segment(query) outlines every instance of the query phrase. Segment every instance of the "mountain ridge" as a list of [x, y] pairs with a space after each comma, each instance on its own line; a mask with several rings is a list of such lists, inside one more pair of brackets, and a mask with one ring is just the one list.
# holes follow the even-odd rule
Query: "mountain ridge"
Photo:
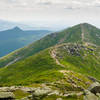
[[[98, 37], [100, 30], [95, 27], [88, 24], [80, 24], [70, 28], [59, 32], [53, 33], [23, 48], [21, 48], [0, 59], [0, 65], [2, 65], [0, 69], [0, 86], [20, 86], [20, 88], [14, 88], [14, 93], [18, 91], [23, 91], [29, 91], [29, 87], [32, 87], [29, 93], [31, 93], [32, 98], [38, 100], [58, 100], [59, 98], [62, 100], [85, 100], [84, 97], [87, 100], [91, 100], [91, 98], [97, 98], [97, 100], [98, 100], [99, 96], [97, 96], [97, 93], [99, 93], [100, 85], [100, 55], [100, 46]], [[14, 95], [18, 99], [22, 92], [20, 92]], [[52, 88], [52, 92], [50, 91], [48, 93], [48, 87], [51, 91]], [[23, 90], [23, 86], [28, 87]], [[23, 98], [25, 96], [23, 96], [19, 98]]]
[[[17, 56], [16, 53], [11, 54], [11, 59], [9, 55], [9, 58], [6, 57], [6, 61], [2, 59], [1, 61], [0, 59], [0, 67], [1, 67], [3, 63], [3, 67], [4, 66], [8, 64], [8, 61], [12, 61], [18, 57], [18, 59], [21, 55], [22, 59], [23, 59], [29, 56], [34, 55], [34, 54], [39, 52], [40, 51], [55, 45], [57, 44], [66, 43], [83, 43], [83, 44], [85, 43], [86, 45], [90, 44], [94, 44], [99, 46], [100, 44], [100, 38], [99, 40], [100, 33], [100, 29], [99, 29], [92, 25], [85, 23], [81, 24], [83, 23], [76, 25], [71, 27], [67, 29], [65, 29], [62, 31], [53, 33], [44, 37], [41, 39], [37, 41], [36, 42], [29, 45], [24, 48], [21, 49], [17, 51]], [[81, 26], [83, 27], [85, 32], [84, 37], [84, 43], [82, 40], [82, 31]], [[23, 51], [24, 53], [24, 54], [22, 53]], [[7, 60], [7, 64], [6, 62]]]

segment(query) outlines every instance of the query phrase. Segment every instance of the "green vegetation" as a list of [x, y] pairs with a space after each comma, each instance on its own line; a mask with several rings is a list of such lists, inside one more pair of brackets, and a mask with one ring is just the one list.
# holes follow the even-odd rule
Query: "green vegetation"
[[11, 65], [7, 67], [3, 68], [0, 69], [0, 84], [5, 85], [14, 85], [12, 84], [19, 85], [23, 85], [32, 84], [33, 82], [38, 83], [53, 82], [57, 80], [62, 77], [62, 74], [59, 74], [61, 73], [56, 70], [60, 70], [60, 66], [56, 65], [55, 61], [51, 58], [49, 53], [48, 50], [44, 50], [46, 51], [40, 52], [40, 53], [30, 57], [24, 60]]
[[[92, 44], [99, 45], [100, 47], [100, 38], [99, 40], [100, 36], [100, 29], [97, 28], [89, 24], [85, 23], [84, 24], [80, 24], [69, 28], [62, 31], [51, 34], [31, 44], [27, 46], [12, 53], [7, 56], [0, 59], [0, 67], [4, 67], [4, 66], [9, 64], [11, 62], [15, 61], [17, 58], [17, 61], [24, 59], [37, 53], [45, 49], [55, 45], [57, 44], [66, 43], [81, 43], [86, 44], [90, 43]], [[84, 33], [82, 32], [83, 29]], [[83, 33], [83, 35], [81, 34]]]
[[[85, 88], [89, 87], [89, 85], [93, 82], [90, 80], [85, 76], [81, 74], [66, 70], [66, 68], [64, 68], [56, 64], [55, 60], [51, 57], [50, 52], [53, 48], [49, 48], [51, 49], [47, 49], [33, 56], [31, 56], [26, 59], [22, 61], [20, 61], [7, 67], [1, 68], [0, 71], [0, 86], [7, 86], [18, 85], [33, 86], [37, 87], [37, 86], [33, 84], [43, 84], [41, 83], [47, 84], [51, 86], [53, 87], [51, 88], [55, 88], [59, 90], [60, 91], [64, 92], [65, 90], [72, 91], [70, 90], [77, 91], [81, 91], [81, 88]], [[74, 89], [73, 86], [72, 82], [77, 83], [77, 86], [80, 86], [80, 88], [75, 87]], [[51, 85], [51, 83], [55, 83], [53, 84]], [[64, 71], [65, 73], [62, 72]], [[66, 72], [67, 71], [69, 72]], [[71, 81], [72, 80], [74, 81]], [[87, 83], [89, 84], [86, 84]]]

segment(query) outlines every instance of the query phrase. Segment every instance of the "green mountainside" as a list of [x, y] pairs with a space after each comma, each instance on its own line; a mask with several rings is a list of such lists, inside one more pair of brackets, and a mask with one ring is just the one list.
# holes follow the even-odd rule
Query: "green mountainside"
[[1, 58], [0, 61], [0, 67], [2, 67], [8, 65], [12, 62], [12, 63], [18, 61], [27, 57], [33, 55], [38, 52], [40, 52], [40, 51], [52, 46], [57, 45], [55, 44], [68, 43], [77, 43], [94, 44], [99, 46], [100, 44], [99, 45], [100, 41], [100, 29], [96, 28], [96, 27], [86, 23], [82, 23], [84, 24], [80, 24], [69, 28], [59, 32], [53, 33], [37, 41], [36, 42], [29, 45], [21, 49], [17, 50], [16, 51], [12, 53], [7, 55], [7, 56]]
[[[74, 92], [74, 97], [72, 94], [72, 97], [62, 96], [56, 95], [56, 98], [54, 95], [50, 95], [50, 97], [45, 97], [43, 98], [48, 98], [51, 100], [57, 100], [55, 99], [59, 97], [61, 98], [65, 98], [62, 100], [67, 100], [68, 98], [74, 100], [83, 100], [83, 93], [80, 95], [79, 96], [75, 94], [78, 93], [83, 92], [83, 90], [88, 88], [94, 81], [90, 78], [92, 77], [94, 80], [98, 79], [99, 81], [100, 77], [100, 74], [99, 76], [100, 70], [99, 71], [100, 64], [99, 55], [97, 54], [100, 54], [100, 52], [97, 53], [97, 51], [100, 51], [100, 48], [91, 46], [84, 46], [80, 44], [63, 44], [61, 45], [57, 45], [54, 47], [41, 51], [41, 52], [29, 57], [24, 60], [20, 61], [16, 63], [0, 69], [0, 86], [14, 86], [12, 85], [19, 86], [25, 86], [37, 88], [42, 87], [43, 84], [48, 87], [52, 88], [54, 92], [55, 90], [60, 92], [64, 94], [72, 92], [73, 94]], [[35, 99], [38, 100], [43, 100], [41, 99]], [[93, 58], [91, 61], [91, 57]], [[65, 48], [66, 46], [67, 48], [67, 49]], [[75, 48], [75, 52], [74, 50]], [[94, 60], [94, 64], [93, 62]]]
[[[67, 66], [64, 67], [57, 63], [55, 58], [53, 58], [53, 56], [52, 52], [54, 49], [54, 47], [47, 49], [39, 53], [29, 57], [24, 60], [20, 61], [16, 63], [0, 69], [0, 86], [14, 86], [12, 85], [19, 86], [30, 86], [35, 88], [37, 87], [41, 87], [43, 84], [53, 89], [53, 91], [58, 91], [63, 94], [64, 94], [69, 91], [70, 94], [70, 90], [71, 91], [79, 93], [83, 91], [83, 89], [87, 89], [93, 82], [92, 80], [88, 78], [84, 73], [84, 75], [80, 72], [81, 73], [77, 72], [78, 68], [76, 68], [76, 71], [71, 68], [71, 66], [68, 67], [70, 67], [68, 70]], [[56, 98], [59, 97], [62, 98], [66, 98], [62, 100], [67, 100], [67, 97], [65, 96], [60, 96], [56, 95], [58, 97], [54, 97], [51, 95], [52, 96], [48, 99], [52, 100], [56, 100]], [[79, 95], [81, 96], [78, 96], [79, 100], [83, 100], [83, 95]], [[76, 100], [77, 96], [73, 97], [72, 95], [69, 100], [72, 98], [72, 100]], [[38, 100], [43, 100], [41, 99], [35, 99]], [[46, 96], [45, 98], [47, 98]], [[50, 99], [51, 98], [52, 97], [52, 99]]]
[[[98, 100], [99, 96], [95, 93], [100, 93], [99, 91], [100, 87], [100, 84], [98, 83], [100, 79], [100, 46], [99, 37], [100, 33], [99, 32], [100, 30], [93, 26], [86, 23], [82, 24], [80, 24], [64, 30], [60, 32], [54, 33], [43, 38], [39, 40], [32, 44], [28, 45], [28, 46], [15, 51], [8, 55], [0, 59], [0, 64], [2, 68], [0, 68], [0, 86], [22, 86], [13, 92], [15, 94], [16, 98], [18, 98], [22, 92], [21, 93], [23, 86], [24, 86], [29, 88], [30, 87], [35, 88], [35, 90], [30, 92], [27, 89], [28, 93], [32, 93], [32, 100]], [[93, 90], [93, 93], [89, 91], [90, 86], [95, 83], [96, 81], [96, 85], [99, 84], [99, 85], [95, 91], [95, 92]], [[18, 95], [18, 92], [16, 96], [16, 92], [17, 92], [20, 91]], [[97, 98], [98, 99], [93, 99], [93, 98]]]

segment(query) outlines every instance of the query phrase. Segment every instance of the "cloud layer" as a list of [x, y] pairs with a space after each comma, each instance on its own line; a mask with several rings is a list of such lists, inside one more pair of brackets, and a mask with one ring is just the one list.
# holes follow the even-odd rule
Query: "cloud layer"
[[16, 21], [25, 21], [23, 20], [29, 21], [33, 21], [31, 20], [38, 21], [49, 21], [49, 24], [54, 22], [55, 20], [55, 24], [58, 21], [64, 23], [72, 23], [76, 20], [81, 22], [82, 21], [89, 21], [98, 22], [100, 17], [100, 0], [0, 0], [0, 19], [4, 19]]
[[85, 1], [81, 0], [0, 0], [0, 4], [2, 4], [2, 6], [12, 6], [19, 7], [23, 6], [21, 7], [26, 6], [27, 7], [41, 5], [45, 5], [43, 6], [50, 5], [48, 6], [53, 5], [60, 6], [61, 5], [65, 5], [73, 8], [74, 6], [81, 7], [79, 8], [84, 7], [96, 7], [100, 6], [100, 0], [83, 0]]

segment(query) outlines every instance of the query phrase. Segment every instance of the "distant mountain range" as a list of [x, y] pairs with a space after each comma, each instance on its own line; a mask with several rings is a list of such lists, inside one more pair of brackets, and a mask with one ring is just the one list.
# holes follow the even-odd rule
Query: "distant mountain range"
[[0, 31], [0, 56], [3, 56], [17, 49], [27, 45], [30, 43], [31, 43], [41, 38], [50, 33], [50, 31], [46, 30], [28, 30], [24, 31], [18, 27], [13, 27], [15, 28], [3, 31]]
[[[57, 27], [53, 27], [51, 24], [50, 26], [44, 25], [38, 25], [41, 23], [37, 22], [39, 23], [35, 22], [31, 23], [33, 24], [29, 23], [25, 22], [27, 23], [24, 22], [15, 22], [3, 20], [0, 20], [0, 31], [8, 30], [9, 29], [13, 28], [17, 26], [23, 30], [49, 30], [53, 31], [62, 29], [64, 28]], [[55, 24], [55, 26], [56, 26], [56, 25]]]
[[[23, 30], [47, 30], [54, 31], [58, 31], [64, 28], [66, 28], [67, 25], [59, 25], [57, 24], [49, 25], [42, 22], [35, 22], [37, 21], [33, 22], [35, 21], [31, 22], [15, 22], [3, 20], [0, 20], [0, 31], [8, 30], [9, 29], [13, 28], [17, 26]], [[42, 24], [41, 25], [41, 23], [42, 23]], [[62, 27], [61, 28], [61, 26], [62, 26]]]
[[0, 31], [8, 30], [9, 29], [13, 28], [17, 26], [22, 29], [25, 30], [34, 30], [32, 29], [37, 30], [36, 28], [31, 26], [19, 23], [15, 22], [6, 21], [4, 20], [0, 20]]

